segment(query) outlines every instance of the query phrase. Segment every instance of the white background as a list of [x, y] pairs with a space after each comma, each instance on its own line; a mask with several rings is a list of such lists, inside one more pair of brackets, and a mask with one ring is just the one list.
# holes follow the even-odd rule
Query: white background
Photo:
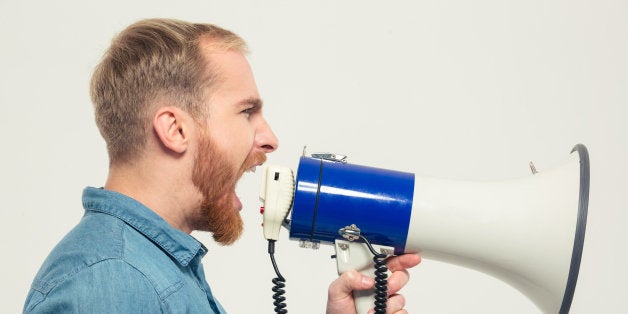
[[[250, 60], [266, 105], [266, 115], [282, 144], [268, 161], [296, 168], [304, 144], [311, 151], [331, 151], [350, 155], [351, 162], [452, 179], [495, 180], [529, 175], [528, 162], [533, 160], [540, 171], [560, 164], [577, 142], [588, 146], [591, 159], [591, 194], [585, 249], [571, 313], [626, 313], [628, 289], [627, 201], [628, 183], [628, 1], [572, 1], [540, 0], [524, 1], [477, 0], [409, 1], [218, 1], [0, 1], [0, 133], [3, 137], [0, 170], [0, 238], [2, 251], [0, 312], [19, 313], [31, 281], [47, 253], [82, 216], [80, 197], [83, 186], [102, 186], [107, 174], [107, 158], [103, 142], [96, 128], [87, 87], [91, 72], [114, 35], [130, 23], [146, 17], [167, 17], [218, 24], [243, 36], [252, 48]], [[261, 235], [257, 196], [259, 174], [245, 177], [239, 187], [247, 231], [242, 240], [232, 247], [216, 247], [207, 234], [194, 234], [210, 248], [205, 271], [216, 295], [231, 313], [272, 313], [270, 282], [273, 273]], [[404, 291], [412, 313], [537, 313], [536, 307], [516, 290], [482, 273], [427, 260], [411, 271], [412, 281]], [[327, 285], [336, 275], [331, 246], [315, 251], [300, 249], [284, 233], [276, 254], [280, 268], [288, 280], [288, 305], [291, 313], [323, 313]]]

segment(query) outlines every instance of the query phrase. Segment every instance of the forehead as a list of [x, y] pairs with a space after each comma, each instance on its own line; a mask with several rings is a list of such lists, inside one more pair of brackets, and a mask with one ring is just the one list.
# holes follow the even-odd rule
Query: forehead
[[259, 94], [257, 88], [251, 68], [243, 53], [235, 50], [226, 50], [222, 49], [218, 50], [206, 48], [203, 51], [205, 57], [208, 62], [209, 71], [213, 72], [214, 78], [210, 93], [210, 99], [215, 100], [219, 98], [223, 101], [238, 102], [244, 99], [255, 98], [259, 98]]

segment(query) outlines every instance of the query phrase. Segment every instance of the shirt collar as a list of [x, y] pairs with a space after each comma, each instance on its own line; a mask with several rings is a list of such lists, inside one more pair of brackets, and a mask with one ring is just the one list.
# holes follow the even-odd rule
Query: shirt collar
[[185, 268], [195, 256], [200, 255], [201, 258], [207, 253], [207, 249], [197, 240], [188, 234], [171, 226], [164, 220], [154, 212], [139, 202], [129, 197], [119, 193], [100, 188], [86, 187], [83, 192], [83, 205], [86, 211], [91, 211], [104, 213], [115, 217], [125, 222], [160, 247]]

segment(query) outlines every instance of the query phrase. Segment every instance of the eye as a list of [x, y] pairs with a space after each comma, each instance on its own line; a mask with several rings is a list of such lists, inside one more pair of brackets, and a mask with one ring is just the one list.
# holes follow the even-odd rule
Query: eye
[[262, 101], [258, 98], [253, 97], [245, 99], [238, 103], [239, 105], [239, 113], [244, 115], [247, 119], [251, 118], [252, 116], [261, 111], [262, 105]]
[[246, 115], [248, 117], [255, 113], [259, 110], [259, 107], [255, 106], [251, 106], [241, 111], [241, 113]]

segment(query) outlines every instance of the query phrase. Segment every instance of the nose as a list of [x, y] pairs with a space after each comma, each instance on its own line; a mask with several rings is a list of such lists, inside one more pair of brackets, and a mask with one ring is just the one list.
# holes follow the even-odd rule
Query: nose
[[270, 153], [274, 151], [278, 148], [279, 143], [277, 138], [267, 122], [263, 117], [261, 122], [256, 134], [255, 141], [256, 146], [262, 149], [266, 153]]

